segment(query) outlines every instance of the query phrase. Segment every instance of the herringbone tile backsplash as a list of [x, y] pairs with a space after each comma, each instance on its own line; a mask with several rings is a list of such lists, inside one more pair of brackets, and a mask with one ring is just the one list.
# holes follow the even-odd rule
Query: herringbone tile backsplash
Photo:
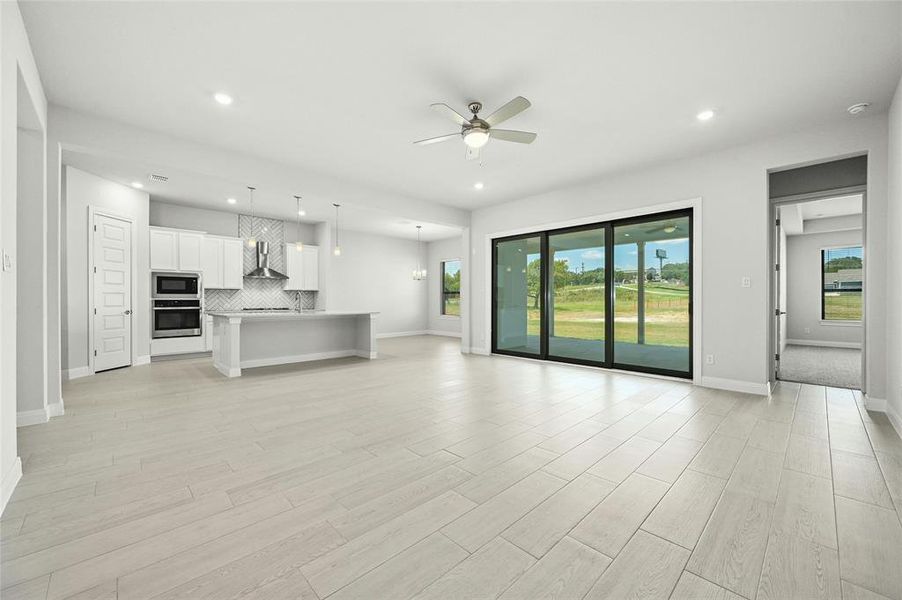
[[[217, 289], [205, 290], [204, 298], [206, 310], [241, 310], [245, 308], [290, 308], [313, 309], [316, 304], [316, 292], [300, 292], [301, 307], [296, 306], [296, 293], [283, 291], [281, 280], [244, 279], [242, 290], [229, 290]], [[269, 242], [269, 266], [277, 271], [284, 273], [284, 221], [257, 217], [253, 218], [247, 215], [239, 215], [239, 236], [246, 241], [252, 232], [256, 240]], [[256, 266], [256, 249], [244, 245], [244, 273], [248, 272]]]

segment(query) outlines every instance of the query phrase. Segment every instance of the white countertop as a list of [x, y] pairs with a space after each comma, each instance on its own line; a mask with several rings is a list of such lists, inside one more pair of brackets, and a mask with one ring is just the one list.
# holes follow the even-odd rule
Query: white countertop
[[372, 311], [328, 311], [324, 310], [308, 311], [297, 311], [290, 310], [286, 311], [208, 311], [206, 314], [213, 317], [230, 318], [238, 318], [250, 320], [295, 320], [338, 317], [361, 316], [370, 316], [378, 314], [378, 312]]

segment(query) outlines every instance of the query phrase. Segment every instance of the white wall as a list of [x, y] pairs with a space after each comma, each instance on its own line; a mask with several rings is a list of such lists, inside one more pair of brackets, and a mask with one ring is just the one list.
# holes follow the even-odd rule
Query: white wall
[[[551, 225], [585, 222], [600, 216], [652, 210], [653, 205], [701, 197], [703, 248], [700, 257], [703, 282], [701, 291], [702, 309], [695, 314], [701, 321], [701, 353], [715, 355], [715, 365], [698, 365], [702, 376], [725, 386], [736, 382], [740, 388], [764, 391], [771, 376], [772, 343], [770, 330], [772, 302], [766, 285], [771, 272], [768, 239], [771, 228], [768, 215], [767, 170], [868, 151], [868, 239], [871, 249], [867, 266], [869, 287], [867, 340], [872, 361], [868, 361], [868, 393], [882, 398], [886, 388], [886, 366], [876, 358], [884, 355], [886, 342], [885, 269], [886, 229], [886, 116], [879, 115], [865, 118], [845, 118], [831, 126], [762, 141], [606, 178], [596, 183], [562, 189], [475, 211], [471, 219], [472, 266], [471, 271], [471, 347], [484, 353], [490, 346], [490, 323], [486, 320], [491, 294], [486, 276], [489, 263], [487, 237], [493, 234], [541, 229]], [[743, 275], [751, 278], [751, 288], [740, 287]]]
[[150, 355], [150, 298], [149, 253], [149, 195], [145, 192], [112, 182], [71, 167], [66, 167], [65, 184], [67, 231], [66, 249], [63, 260], [66, 277], [66, 328], [62, 334], [67, 340], [67, 355], [63, 357], [63, 368], [68, 370], [70, 375], [84, 374], [89, 364], [89, 255], [88, 251], [89, 233], [88, 206], [133, 220], [135, 228], [132, 249], [137, 259], [137, 267], [132, 279], [134, 290], [132, 341], [133, 361]]
[[444, 333], [457, 336], [461, 335], [461, 317], [441, 315], [441, 299], [442, 281], [441, 262], [449, 260], [461, 260], [463, 256], [461, 238], [456, 237], [447, 239], [435, 241], [428, 244], [427, 278], [426, 282], [427, 288], [428, 331], [438, 333]]
[[[887, 268], [885, 275], [887, 286], [886, 300], [888, 317], [887, 324], [889, 330], [886, 357], [889, 378], [886, 396], [873, 396], [878, 399], [883, 398], [887, 401], [887, 411], [897, 430], [902, 436], [902, 309], [902, 278], [899, 273], [902, 268], [902, 80], [899, 81], [889, 116], [888, 135], [889, 139], [888, 164], [888, 193], [889, 199], [886, 226], [888, 235]], [[868, 357], [869, 362], [873, 359]]]
[[44, 226], [44, 185], [45, 181], [44, 164], [44, 137], [42, 132], [19, 128], [18, 135], [17, 191], [18, 195], [17, 218], [17, 329], [16, 342], [17, 364], [17, 413], [31, 413], [33, 420], [21, 419], [27, 425], [46, 421], [46, 393], [46, 302], [45, 286], [46, 276]]
[[787, 336], [790, 342], [797, 340], [822, 344], [826, 346], [834, 345], [844, 346], [861, 344], [863, 329], [861, 325], [847, 322], [832, 322], [821, 321], [821, 250], [825, 248], [862, 245], [862, 230], [855, 230], [788, 236], [787, 241], [787, 255], [784, 263], [787, 274]]
[[321, 270], [325, 269], [325, 278], [320, 280], [326, 292], [318, 299], [319, 307], [331, 310], [356, 310], [381, 312], [376, 321], [377, 334], [423, 333], [428, 327], [426, 281], [414, 281], [411, 274], [416, 265], [418, 247], [416, 241], [375, 235], [351, 231], [339, 231], [341, 256], [332, 256], [330, 227], [324, 224], [319, 226], [317, 242], [320, 246]]
[[[157, 226], [202, 231], [210, 234], [233, 237], [239, 237], [239, 215], [235, 213], [185, 206], [157, 201], [151, 197], [149, 218], [151, 226]], [[300, 241], [306, 244], [313, 244], [315, 240], [314, 225], [302, 222], [298, 228], [296, 222], [284, 221], [284, 242]]]
[[[14, 2], [0, 2], [0, 251], [10, 254], [13, 265], [17, 265], [17, 130], [24, 107], [21, 101], [26, 100], [37, 122], [36, 129], [46, 132], [47, 105], [18, 5]], [[16, 341], [17, 294], [17, 272], [14, 268], [8, 271], [0, 271], [0, 338], [3, 342], [0, 351], [0, 511], [4, 507], [21, 475], [21, 462], [17, 454], [16, 411], [17, 348]]]

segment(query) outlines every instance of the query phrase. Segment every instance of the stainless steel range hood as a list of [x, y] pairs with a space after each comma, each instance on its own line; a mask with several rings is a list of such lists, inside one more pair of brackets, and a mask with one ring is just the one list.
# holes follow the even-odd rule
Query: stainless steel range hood
[[257, 241], [256, 246], [256, 261], [257, 267], [243, 277], [247, 278], [277, 280], [284, 280], [289, 278], [285, 275], [268, 267], [269, 266], [269, 254], [268, 243], [263, 241]]

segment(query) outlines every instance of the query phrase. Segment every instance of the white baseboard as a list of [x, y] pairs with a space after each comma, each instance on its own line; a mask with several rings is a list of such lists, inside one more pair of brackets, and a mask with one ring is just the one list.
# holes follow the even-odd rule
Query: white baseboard
[[17, 412], [17, 427], [21, 427], [46, 423], [50, 420], [47, 407], [42, 409], [39, 409]]
[[759, 383], [738, 380], [706, 376], [702, 376], [700, 380], [700, 385], [704, 387], [767, 396], [770, 391], [770, 386], [769, 382]]
[[488, 356], [492, 353], [488, 349], [480, 347], [472, 346], [469, 348], [470, 353], [480, 355]]
[[874, 398], [865, 393], [864, 400], [865, 408], [870, 411], [887, 412], [887, 401], [884, 399]]
[[379, 333], [375, 336], [378, 339], [414, 336], [422, 335], [426, 335], [428, 333], [427, 330], [418, 330], [416, 331], [405, 331], [399, 332]]
[[853, 349], [861, 349], [861, 343], [855, 342], [828, 341], [812, 340], [806, 340], [786, 339], [786, 345], [797, 345], [806, 346], [825, 347], [844, 348]]
[[48, 416], [50, 418], [64, 415], [65, 412], [63, 399], [60, 398], [59, 402], [48, 405], [47, 410]]
[[150, 364], [151, 360], [151, 355], [140, 355], [136, 357], [133, 363], [133, 366], [137, 366], [141, 365]]
[[[332, 351], [299, 355], [295, 355], [246, 360], [242, 361], [240, 365], [242, 369], [305, 362], [357, 356], [363, 356], [356, 350], [342, 350], [338, 351]], [[362, 357], [368, 358], [366, 355]]]
[[92, 374], [89, 366], [78, 367], [62, 371], [66, 380], [71, 380], [88, 376]]
[[898, 435], [902, 438], [902, 413], [901, 415], [891, 403], [885, 402], [885, 412], [890, 422]]
[[22, 465], [20, 457], [17, 456], [11, 468], [5, 473], [0, 481], [0, 515], [3, 512], [12, 494], [22, 475]]
[[450, 337], [461, 338], [461, 332], [453, 332], [438, 330], [427, 330], [424, 332], [428, 335]]

